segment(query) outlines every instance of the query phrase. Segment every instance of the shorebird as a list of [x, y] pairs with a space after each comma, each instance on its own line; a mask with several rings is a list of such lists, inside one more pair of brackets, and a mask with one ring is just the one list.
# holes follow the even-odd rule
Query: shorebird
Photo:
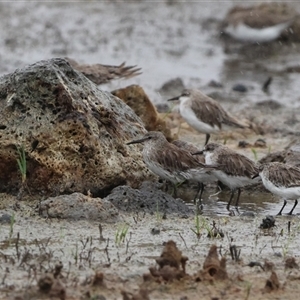
[[[269, 163], [263, 164], [259, 167], [259, 174], [265, 187], [274, 194], [284, 198], [284, 204], [278, 214], [281, 215], [283, 210], [287, 203], [286, 199], [291, 200], [295, 200], [294, 205], [291, 210], [288, 214], [292, 215], [293, 212], [298, 203], [298, 198], [300, 198], [300, 168], [298, 167], [278, 162], [273, 162]], [[255, 177], [259, 175], [253, 176]]]
[[233, 128], [245, 128], [245, 126], [240, 123], [234, 118], [228, 114], [218, 102], [207, 96], [200, 91], [196, 89], [185, 89], [180, 96], [175, 97], [167, 100], [170, 101], [180, 100], [179, 110], [181, 115], [189, 125], [198, 131], [206, 134], [206, 138], [205, 145], [207, 144], [210, 138], [210, 133], [216, 133], [224, 129]]
[[198, 161], [188, 152], [168, 142], [162, 132], [150, 131], [141, 138], [127, 143], [127, 145], [138, 143], [144, 143], [143, 156], [144, 161], [148, 167], [153, 173], [166, 180], [171, 182], [173, 184], [175, 197], [176, 197], [176, 184], [184, 182], [186, 180], [190, 180], [197, 176], [200, 176], [199, 173], [204, 173], [212, 170], [212, 167], [208, 167], [204, 164]]
[[289, 28], [292, 24], [294, 20], [295, 14], [292, 10], [286, 7], [281, 7], [276, 3], [265, 3], [251, 7], [246, 7], [236, 6], [229, 11], [222, 25], [224, 32], [233, 38], [242, 42], [259, 43], [270, 42], [280, 37], [283, 31]]
[[[204, 189], [204, 184], [216, 182], [217, 178], [210, 172], [207, 173], [203, 172], [199, 172], [194, 178], [195, 180], [198, 184], [198, 189], [194, 199], [195, 204], [199, 194], [199, 200], [201, 206], [201, 200]], [[173, 144], [182, 149], [183, 149], [192, 154], [201, 150], [191, 143], [181, 140], [176, 140], [171, 143]], [[194, 157], [196, 158], [195, 159], [202, 164], [205, 164], [205, 159], [204, 155], [198, 155]]]
[[215, 143], [208, 143], [202, 151], [194, 153], [194, 155], [203, 153], [205, 156], [205, 162], [207, 166], [214, 165], [215, 169], [211, 171], [214, 176], [224, 184], [230, 188], [231, 192], [231, 196], [227, 206], [228, 211], [236, 190], [238, 191], [238, 193], [235, 206], [237, 207], [238, 205], [242, 187], [255, 183], [258, 180], [253, 178], [258, 172], [258, 166], [251, 160], [245, 156], [236, 152], [229, 148], [225, 146]]

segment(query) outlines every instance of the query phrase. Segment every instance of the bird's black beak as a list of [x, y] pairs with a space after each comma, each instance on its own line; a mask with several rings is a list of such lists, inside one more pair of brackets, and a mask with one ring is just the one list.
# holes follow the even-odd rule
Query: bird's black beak
[[166, 100], [168, 101], [174, 101], [179, 100], [180, 96], [176, 96], [176, 97]]
[[203, 150], [199, 151], [191, 154], [194, 155], [202, 155], [203, 154]]
[[141, 143], [147, 140], [149, 138], [141, 138], [143, 139], [134, 140], [130, 142], [126, 143], [126, 145], [136, 144], [137, 143]]

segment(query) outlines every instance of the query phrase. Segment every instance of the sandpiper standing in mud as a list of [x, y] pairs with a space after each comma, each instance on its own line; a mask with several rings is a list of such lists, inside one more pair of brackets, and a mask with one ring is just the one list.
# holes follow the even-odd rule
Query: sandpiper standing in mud
[[238, 191], [238, 193], [235, 206], [237, 207], [238, 205], [242, 187], [253, 184], [260, 179], [253, 179], [254, 176], [257, 175], [259, 169], [255, 162], [243, 155], [238, 153], [231, 149], [225, 146], [215, 143], [208, 143], [202, 151], [194, 153], [194, 155], [201, 154], [203, 153], [205, 156], [205, 162], [207, 166], [213, 165], [217, 168], [211, 172], [213, 175], [224, 184], [230, 188], [231, 192], [231, 196], [227, 206], [228, 211], [236, 190]]
[[[259, 174], [265, 187], [274, 194], [284, 198], [284, 203], [281, 209], [277, 215], [281, 215], [283, 210], [287, 203], [286, 199], [291, 200], [295, 200], [294, 205], [291, 210], [288, 214], [291, 216], [298, 203], [298, 198], [300, 198], [300, 168], [295, 166], [282, 163], [278, 162], [272, 162], [270, 163], [262, 164], [259, 168]], [[253, 176], [255, 177], [259, 175]]]
[[161, 178], [169, 181], [173, 184], [174, 190], [174, 195], [176, 198], [176, 185], [185, 181], [186, 180], [192, 180], [200, 174], [208, 172], [212, 170], [212, 167], [208, 167], [204, 164], [198, 161], [188, 152], [168, 142], [165, 137], [161, 132], [150, 131], [141, 138], [127, 143], [127, 145], [138, 143], [144, 143], [143, 156], [144, 161], [150, 170]]
[[[204, 184], [212, 183], [217, 181], [217, 178], [210, 172], [199, 172], [195, 178], [195, 180], [198, 184], [198, 189], [194, 199], [194, 203], [196, 203], [198, 197], [199, 201], [198, 205], [201, 206], [201, 202], [202, 196], [204, 189]], [[171, 143], [173, 144], [180, 148], [185, 150], [192, 154], [201, 150], [191, 143], [181, 140], [176, 140]], [[205, 159], [204, 155], [200, 155], [195, 156], [195, 159], [200, 162], [200, 163], [205, 164]]]
[[181, 115], [189, 125], [198, 131], [206, 134], [206, 138], [205, 145], [207, 144], [210, 138], [210, 134], [218, 132], [225, 129], [240, 128], [245, 128], [245, 126], [240, 123], [234, 118], [228, 114], [218, 102], [207, 96], [200, 91], [196, 89], [185, 89], [180, 96], [175, 97], [167, 100], [170, 101], [180, 100], [179, 110]]

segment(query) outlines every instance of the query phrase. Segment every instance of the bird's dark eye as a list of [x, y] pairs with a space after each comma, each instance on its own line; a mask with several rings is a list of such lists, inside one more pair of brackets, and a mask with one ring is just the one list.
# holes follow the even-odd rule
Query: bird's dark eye
[[149, 136], [148, 139], [151, 139], [153, 137]]
[[186, 91], [184, 92], [183, 92], [182, 96], [189, 96], [190, 94], [190, 93]]

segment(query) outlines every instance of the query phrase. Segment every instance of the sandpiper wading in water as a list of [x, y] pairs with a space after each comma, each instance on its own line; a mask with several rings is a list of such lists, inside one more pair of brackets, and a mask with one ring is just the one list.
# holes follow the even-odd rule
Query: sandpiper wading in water
[[[287, 203], [286, 199], [291, 200], [295, 200], [294, 205], [291, 210], [288, 214], [292, 215], [293, 212], [298, 203], [298, 198], [300, 198], [300, 168], [298, 167], [278, 162], [272, 162], [270, 163], [262, 164], [259, 168], [259, 174], [265, 187], [274, 194], [284, 198], [284, 203], [281, 209], [277, 215], [281, 215], [283, 210]], [[259, 176], [258, 175], [253, 177]]]
[[186, 180], [194, 180], [199, 174], [211, 171], [214, 167], [209, 167], [198, 161], [188, 152], [168, 142], [165, 137], [161, 132], [150, 131], [144, 135], [141, 139], [130, 141], [127, 145], [138, 143], [144, 143], [143, 154], [143, 158], [146, 165], [152, 172], [160, 177], [169, 181], [173, 184], [175, 198], [176, 196], [176, 184], [180, 183]]
[[237, 207], [238, 205], [241, 192], [241, 188], [248, 185], [256, 183], [260, 179], [252, 179], [257, 174], [259, 169], [254, 162], [245, 156], [236, 152], [229, 148], [225, 146], [218, 144], [214, 143], [210, 143], [205, 146], [203, 151], [197, 152], [193, 154], [195, 155], [204, 153], [205, 157], [205, 161], [208, 166], [212, 165], [216, 166], [216, 169], [212, 171], [213, 175], [224, 184], [231, 189], [231, 196], [227, 206], [228, 211], [236, 190], [238, 191], [238, 193], [235, 206]]

